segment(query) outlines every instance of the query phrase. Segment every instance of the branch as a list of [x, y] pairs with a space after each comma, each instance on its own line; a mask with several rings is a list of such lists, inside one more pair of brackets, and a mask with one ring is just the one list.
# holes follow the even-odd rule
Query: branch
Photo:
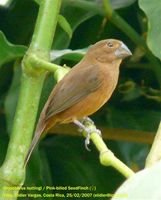
[[[90, 138], [98, 150], [100, 154], [100, 163], [105, 166], [110, 166], [114, 168], [118, 171], [124, 176], [127, 178], [132, 177], [130, 176], [134, 175], [134, 172], [121, 161], [116, 157], [115, 156], [112, 151], [108, 149], [108, 148], [104, 142], [102, 138], [98, 133], [94, 132], [92, 132]], [[92, 130], [94, 130], [96, 129], [95, 125], [87, 121], [84, 125], [88, 128]], [[86, 138], [86, 132], [83, 132], [83, 133]]]

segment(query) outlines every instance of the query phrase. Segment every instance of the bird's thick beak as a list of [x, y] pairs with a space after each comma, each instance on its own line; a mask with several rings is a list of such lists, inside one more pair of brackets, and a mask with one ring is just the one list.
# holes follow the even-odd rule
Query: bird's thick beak
[[123, 43], [121, 45], [115, 52], [116, 57], [124, 59], [123, 58], [133, 55], [132, 54], [130, 50], [129, 50], [127, 46]]

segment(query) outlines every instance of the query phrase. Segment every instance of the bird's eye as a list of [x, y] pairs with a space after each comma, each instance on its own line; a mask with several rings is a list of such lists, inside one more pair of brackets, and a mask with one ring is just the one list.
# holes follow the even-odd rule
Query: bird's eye
[[108, 41], [107, 46], [111, 48], [113, 47], [113, 44], [110, 42], [109, 43]]

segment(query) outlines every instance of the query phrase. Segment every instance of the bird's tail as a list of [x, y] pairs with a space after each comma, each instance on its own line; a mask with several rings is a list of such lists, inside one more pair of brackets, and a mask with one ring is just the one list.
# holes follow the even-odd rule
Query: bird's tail
[[46, 132], [57, 123], [57, 118], [55, 118], [51, 120], [45, 121], [43, 115], [41, 115], [38, 123], [36, 129], [35, 134], [32, 141], [27, 154], [24, 162], [24, 167], [26, 166], [34, 149], [37, 144], [43, 133], [44, 132]]
[[32, 141], [26, 156], [24, 163], [24, 168], [26, 166], [34, 149], [40, 138], [45, 129], [45, 125], [42, 126], [37, 128], [36, 129], [35, 134]]

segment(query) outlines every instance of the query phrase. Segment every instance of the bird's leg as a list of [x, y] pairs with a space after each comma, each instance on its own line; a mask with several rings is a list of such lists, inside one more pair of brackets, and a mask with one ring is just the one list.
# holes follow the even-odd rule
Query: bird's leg
[[90, 143], [90, 138], [91, 130], [84, 125], [84, 124], [77, 120], [74, 120], [74, 124], [75, 124], [81, 129], [79, 129], [82, 133], [83, 129], [87, 134], [85, 141], [85, 146], [88, 151], [90, 151], [90, 148], [89, 150], [88, 146]]
[[[95, 132], [99, 134], [100, 135], [101, 135], [101, 131], [97, 129], [92, 127], [93, 128], [86, 127], [84, 124], [77, 120], [74, 120], [74, 124], [76, 124], [81, 130], [82, 132], [84, 130], [87, 134], [85, 141], [85, 146], [88, 151], [90, 151], [90, 148], [89, 150], [88, 146], [90, 143], [90, 136], [92, 132]], [[91, 123], [93, 126], [94, 122], [89, 118], [91, 120], [86, 119], [88, 120], [85, 122]]]
[[94, 121], [92, 119], [88, 117], [84, 117], [82, 123], [87, 122], [88, 122], [94, 125]]
[[86, 129], [85, 125], [81, 122], [81, 121], [75, 120], [72, 122], [79, 127], [79, 131], [82, 131]]

